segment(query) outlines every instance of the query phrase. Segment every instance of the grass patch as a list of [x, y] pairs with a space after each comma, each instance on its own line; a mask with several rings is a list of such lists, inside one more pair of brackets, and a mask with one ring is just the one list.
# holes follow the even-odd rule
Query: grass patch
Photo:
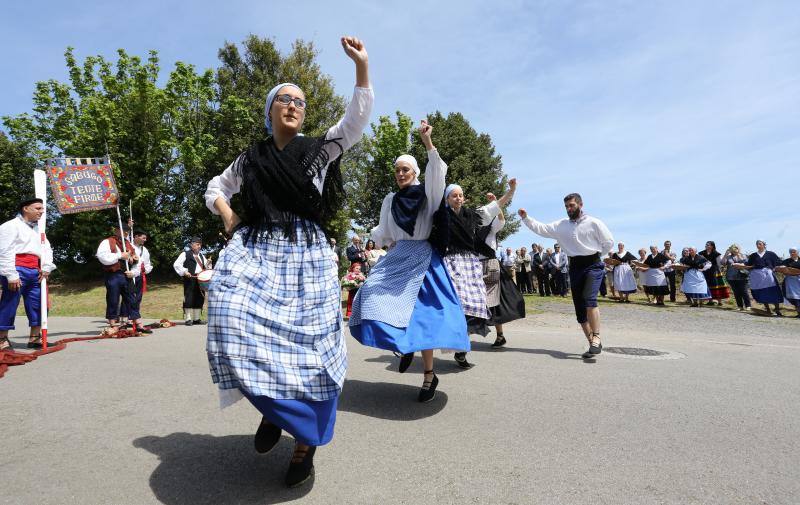
[[[49, 287], [51, 305], [50, 316], [73, 317], [94, 317], [104, 320], [106, 303], [105, 298], [105, 285], [96, 282], [86, 283], [72, 283], [63, 285], [57, 284]], [[141, 310], [143, 318], [147, 320], [164, 318], [176, 321], [182, 320], [183, 285], [179, 281], [173, 282], [148, 282], [147, 291], [144, 295]], [[17, 314], [25, 316], [23, 306], [21, 302]]]

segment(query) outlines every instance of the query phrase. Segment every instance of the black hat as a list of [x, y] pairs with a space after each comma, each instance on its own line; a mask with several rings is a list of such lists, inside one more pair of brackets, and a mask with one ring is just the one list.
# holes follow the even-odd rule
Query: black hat
[[18, 212], [22, 212], [23, 208], [29, 205], [36, 203], [44, 203], [42, 199], [38, 198], [32, 198], [21, 201], [20, 202], [18, 206]]
[[196, 236], [195, 236], [190, 239], [189, 243], [202, 243], [202, 239], [200, 237]]

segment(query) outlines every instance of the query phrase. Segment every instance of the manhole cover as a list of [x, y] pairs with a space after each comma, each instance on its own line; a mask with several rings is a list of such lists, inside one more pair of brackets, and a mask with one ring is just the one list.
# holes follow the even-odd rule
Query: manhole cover
[[603, 347], [603, 353], [608, 353], [615, 356], [638, 359], [653, 360], [660, 360], [681, 359], [686, 357], [685, 354], [673, 351], [648, 349], [644, 348], [630, 347]]

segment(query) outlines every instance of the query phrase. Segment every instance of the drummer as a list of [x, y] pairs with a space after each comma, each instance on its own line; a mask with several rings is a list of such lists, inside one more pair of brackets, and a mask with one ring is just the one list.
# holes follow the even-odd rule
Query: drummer
[[201, 319], [202, 310], [205, 299], [205, 294], [200, 288], [197, 275], [204, 270], [210, 270], [212, 266], [211, 261], [201, 253], [202, 241], [199, 237], [193, 237], [190, 242], [189, 247], [182, 252], [174, 262], [173, 267], [177, 274], [183, 278], [184, 286], [184, 297], [183, 304], [185, 325], [190, 326], [196, 324], [205, 324]]

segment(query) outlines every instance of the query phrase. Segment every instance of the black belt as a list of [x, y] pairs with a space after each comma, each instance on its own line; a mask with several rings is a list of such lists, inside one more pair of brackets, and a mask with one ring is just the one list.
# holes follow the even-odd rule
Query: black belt
[[600, 256], [599, 252], [592, 255], [580, 256], [569, 256], [570, 264], [570, 268], [584, 268], [594, 264], [600, 262]]

